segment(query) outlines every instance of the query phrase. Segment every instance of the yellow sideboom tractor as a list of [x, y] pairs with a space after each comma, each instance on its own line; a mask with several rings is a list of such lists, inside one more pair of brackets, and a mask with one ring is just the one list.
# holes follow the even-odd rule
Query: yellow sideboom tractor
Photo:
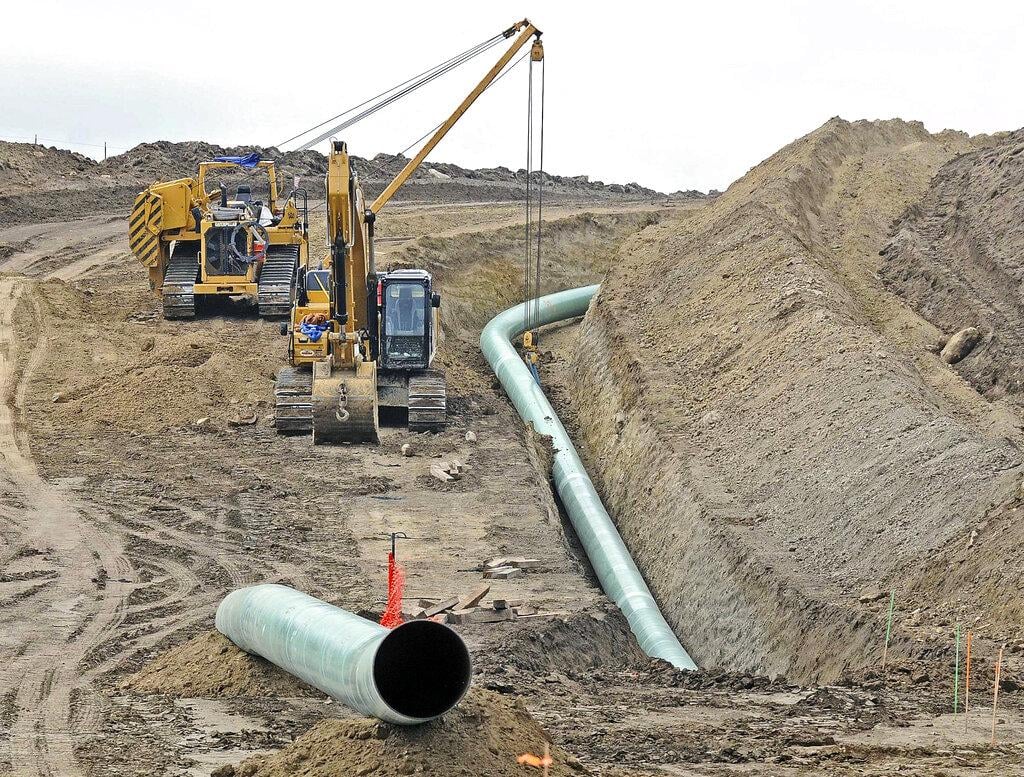
[[[406, 184], [432, 150], [478, 98], [500, 76], [518, 51], [534, 39], [526, 54], [533, 62], [544, 59], [539, 29], [524, 19], [485, 43], [489, 46], [513, 37], [512, 45], [375, 199], [368, 204], [344, 142], [331, 137], [326, 180], [327, 255], [299, 274], [297, 295], [290, 322], [281, 324], [281, 334], [288, 337], [289, 367], [279, 370], [275, 389], [277, 430], [286, 433], [312, 433], [314, 443], [379, 442], [379, 408], [406, 410], [410, 431], [438, 431], [446, 425], [447, 399], [444, 373], [432, 367], [440, 330], [440, 296], [434, 290], [430, 273], [421, 269], [377, 270], [374, 254], [374, 230], [378, 215], [399, 189]], [[310, 142], [319, 143], [331, 130]]]
[[[201, 162], [196, 177], [154, 184], [136, 197], [129, 219], [129, 247], [148, 270], [151, 287], [162, 300], [166, 319], [194, 318], [197, 301], [205, 297], [247, 297], [256, 300], [260, 316], [286, 316], [291, 312], [297, 273], [308, 261], [308, 225], [306, 191], [300, 188], [292, 192], [280, 207], [275, 164], [252, 155], [230, 161]], [[232, 194], [224, 182], [210, 192], [205, 189], [210, 174], [238, 173], [247, 168], [266, 179], [267, 201], [254, 198], [251, 183], [239, 184]]]

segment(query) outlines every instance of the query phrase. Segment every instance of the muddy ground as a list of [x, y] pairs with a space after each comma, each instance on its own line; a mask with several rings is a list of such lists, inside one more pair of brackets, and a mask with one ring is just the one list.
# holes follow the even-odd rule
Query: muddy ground
[[[451, 428], [436, 436], [388, 429], [379, 447], [312, 448], [308, 439], [278, 436], [270, 424], [272, 376], [285, 348], [272, 322], [260, 322], [246, 305], [223, 305], [195, 322], [163, 322], [139, 264], [127, 253], [122, 213], [0, 227], [0, 386], [1, 597], [0, 762], [12, 774], [92, 775], [323, 774], [526, 774], [513, 755], [537, 748], [545, 731], [558, 747], [559, 774], [1006, 774], [1020, 771], [1024, 753], [1024, 723], [1016, 690], [1017, 652], [1009, 652], [996, 747], [989, 747], [992, 632], [979, 650], [970, 717], [952, 715], [949, 629], [928, 620], [915, 630], [901, 607], [895, 652], [884, 675], [874, 669], [884, 630], [878, 601], [856, 603], [859, 654], [817, 638], [811, 619], [790, 617], [754, 658], [728, 643], [757, 645], [770, 625], [764, 617], [736, 625], [734, 581], [708, 578], [698, 593], [706, 614], [686, 624], [654, 564], [648, 573], [684, 643], [706, 669], [688, 676], [640, 656], [622, 619], [602, 596], [548, 485], [542, 448], [528, 439], [476, 350], [479, 327], [494, 313], [519, 300], [521, 211], [510, 204], [472, 201], [398, 206], [378, 221], [382, 262], [425, 264], [441, 285], [446, 336], [439, 356], [450, 377]], [[399, 547], [410, 602], [469, 591], [481, 578], [472, 568], [493, 555], [540, 557], [542, 570], [493, 585], [491, 596], [518, 598], [561, 616], [485, 626], [458, 626], [473, 650], [478, 693], [452, 718], [415, 733], [363, 722], [331, 700], [225, 645], [211, 633], [214, 608], [225, 592], [248, 583], [280, 580], [353, 610], [380, 611], [385, 595], [387, 536], [393, 530], [411, 535]], [[546, 291], [591, 282], [622, 272], [647, 244], [700, 227], [710, 217], [701, 203], [611, 200], [563, 202], [548, 211], [544, 274]], [[571, 393], [581, 376], [581, 352], [601, 356], [605, 349], [575, 323], [544, 333], [544, 380], [603, 478], [602, 452], [587, 429], [635, 406], [618, 398], [581, 406]], [[445, 487], [427, 475], [431, 461], [454, 454], [471, 466], [466, 478]], [[802, 608], [804, 564], [779, 567], [774, 586], [795, 591], [792, 610]], [[606, 480], [609, 505], [627, 528], [639, 512]], [[676, 352], [673, 361], [712, 381], [710, 363]], [[925, 155], [936, 168], [966, 143], [957, 138]], [[648, 511], [658, 538], [675, 536], [654, 521], [661, 512]], [[399, 454], [405, 441], [417, 447], [411, 459]], [[893, 199], [891, 219], [911, 192]], [[727, 623], [719, 632], [703, 626], [717, 618]], [[799, 661], [779, 658], [800, 645]], [[931, 172], [919, 172], [921, 196]], [[693, 331], [708, 324], [685, 318]]]

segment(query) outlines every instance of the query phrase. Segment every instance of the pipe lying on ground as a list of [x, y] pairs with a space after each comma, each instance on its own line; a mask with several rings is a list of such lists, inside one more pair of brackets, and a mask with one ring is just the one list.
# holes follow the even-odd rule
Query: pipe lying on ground
[[445, 625], [429, 620], [410, 621], [392, 630], [284, 585], [263, 584], [235, 590], [223, 599], [216, 612], [216, 628], [242, 650], [264, 658], [357, 711], [394, 724], [413, 725], [429, 721], [454, 707], [469, 688], [471, 677], [470, 655], [462, 639]]
[[[567, 433], [537, 382], [511, 344], [511, 340], [524, 332], [525, 305], [518, 305], [496, 316], [483, 329], [480, 341], [484, 355], [522, 418], [531, 423], [537, 433], [551, 437], [554, 450], [553, 479], [564, 506], [605, 592], [623, 612], [640, 647], [647, 655], [663, 659], [684, 670], [693, 670], [697, 668], [666, 621], [601, 501]], [[593, 285], [540, 297], [538, 325], [545, 325], [584, 314], [599, 285]]]

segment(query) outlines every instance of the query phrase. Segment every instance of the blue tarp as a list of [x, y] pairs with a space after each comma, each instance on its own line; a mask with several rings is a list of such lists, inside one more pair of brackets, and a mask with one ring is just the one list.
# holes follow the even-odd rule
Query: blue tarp
[[234, 163], [249, 169], [255, 168], [261, 160], [260, 153], [253, 152], [245, 156], [225, 156], [215, 157], [214, 161], [221, 162], [227, 162]]
[[318, 342], [326, 330], [330, 328], [330, 325], [325, 323], [321, 325], [306, 323], [302, 323], [300, 326], [300, 332], [307, 337], [308, 337], [311, 342]]

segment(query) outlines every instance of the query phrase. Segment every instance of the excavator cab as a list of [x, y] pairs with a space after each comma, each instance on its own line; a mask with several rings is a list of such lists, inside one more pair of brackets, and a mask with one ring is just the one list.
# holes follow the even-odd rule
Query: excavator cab
[[430, 274], [422, 270], [397, 270], [378, 276], [378, 318], [379, 322], [378, 365], [382, 370], [428, 370], [436, 349], [435, 334], [438, 330], [437, 313], [440, 303], [440, 296], [433, 293]]

